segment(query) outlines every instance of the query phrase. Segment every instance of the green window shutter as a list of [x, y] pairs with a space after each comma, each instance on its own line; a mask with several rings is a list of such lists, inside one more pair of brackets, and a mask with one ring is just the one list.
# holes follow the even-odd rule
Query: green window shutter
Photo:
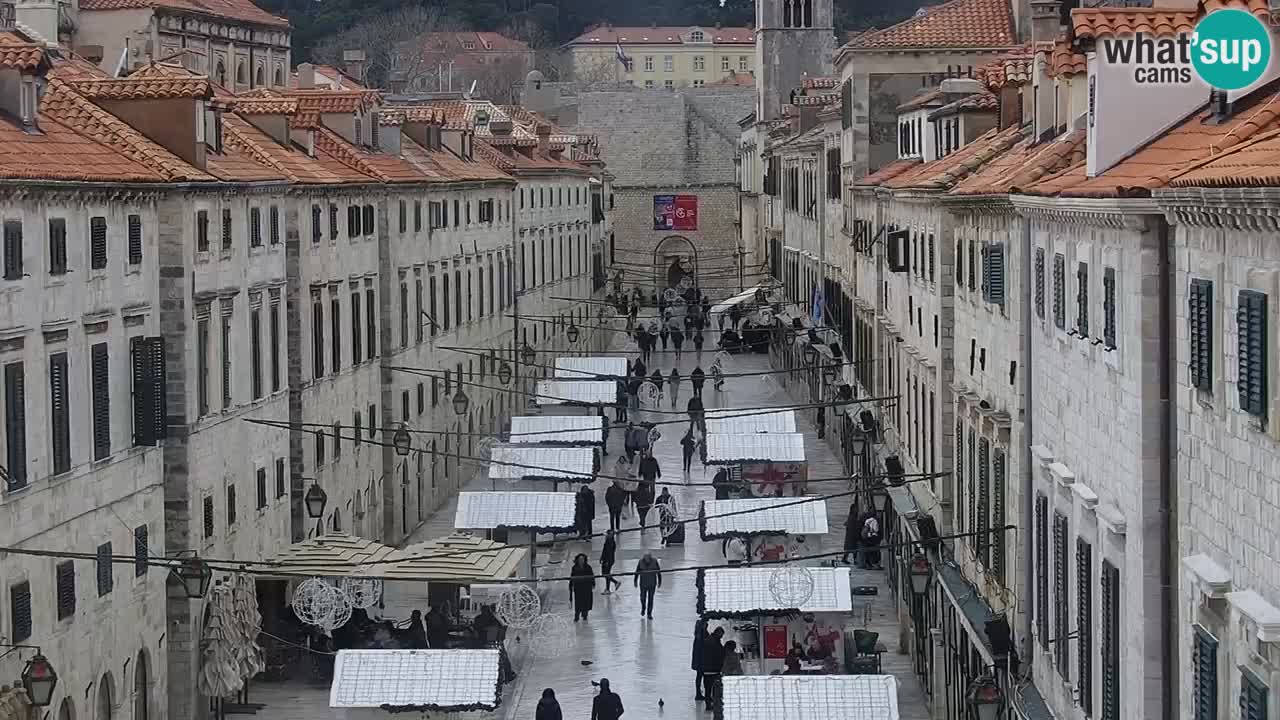
[[1267, 414], [1268, 373], [1267, 352], [1267, 297], [1265, 293], [1251, 290], [1240, 290], [1237, 313], [1238, 333], [1238, 391], [1241, 410], [1250, 414], [1261, 417]]
[[1043, 495], [1037, 495], [1035, 502], [1035, 559], [1036, 611], [1035, 616], [1037, 632], [1042, 649], [1048, 649], [1049, 632], [1048, 613], [1048, 561], [1047, 498]]
[[1218, 640], [1211, 635], [1200, 626], [1194, 626], [1193, 631], [1192, 666], [1194, 675], [1193, 680], [1193, 720], [1217, 720], [1218, 696]]
[[1053, 272], [1053, 309], [1055, 326], [1060, 329], [1065, 329], [1065, 256], [1059, 253], [1054, 255]]
[[1078, 537], [1076, 551], [1077, 613], [1076, 643], [1077, 647], [1078, 694], [1080, 704], [1086, 716], [1091, 716], [1093, 707], [1093, 661], [1092, 628], [1093, 616], [1092, 549], [1090, 544], [1082, 538]]
[[1102, 633], [1101, 657], [1102, 661], [1101, 688], [1102, 695], [1101, 720], [1120, 720], [1120, 710], [1121, 684], [1119, 660], [1119, 620], [1121, 596], [1122, 589], [1120, 585], [1119, 570], [1109, 562], [1104, 560], [1101, 573]]
[[1241, 675], [1241, 687], [1239, 701], [1241, 720], [1268, 720], [1268, 701], [1269, 689], [1263, 682], [1246, 669]]
[[1113, 350], [1117, 345], [1116, 269], [1109, 267], [1104, 268], [1103, 285], [1104, 330], [1103, 334], [1104, 348]]
[[1191, 386], [1207, 392], [1212, 392], [1213, 356], [1213, 282], [1205, 279], [1191, 279], [1188, 295], [1188, 326], [1190, 346], [1188, 360]]
[[1035, 311], [1038, 318], [1044, 319], [1045, 315], [1045, 261], [1043, 248], [1037, 247], [1035, 251], [1034, 262], [1034, 297]]

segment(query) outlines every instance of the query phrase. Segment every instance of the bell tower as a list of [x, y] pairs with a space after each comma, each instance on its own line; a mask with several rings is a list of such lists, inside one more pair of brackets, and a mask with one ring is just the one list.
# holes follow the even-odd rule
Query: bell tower
[[833, 0], [756, 0], [756, 55], [757, 121], [769, 121], [778, 117], [792, 90], [798, 88], [803, 78], [829, 75], [832, 71], [832, 58], [835, 45], [833, 15]]

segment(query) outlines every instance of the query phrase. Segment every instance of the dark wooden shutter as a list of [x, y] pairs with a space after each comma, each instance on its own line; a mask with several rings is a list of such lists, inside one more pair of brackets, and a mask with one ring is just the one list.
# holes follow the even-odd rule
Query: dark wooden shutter
[[975, 526], [976, 535], [972, 545], [978, 560], [985, 568], [989, 566], [988, 552], [990, 541], [989, 531], [990, 525], [990, 445], [987, 438], [980, 438], [978, 442], [977, 459], [977, 485], [978, 505]]
[[21, 643], [31, 637], [33, 628], [30, 584], [26, 581], [10, 586], [10, 599], [11, 643]]
[[285, 462], [283, 458], [277, 458], [275, 462], [275, 494], [277, 498], [281, 498], [285, 496], [287, 488], [285, 468]]
[[401, 198], [398, 205], [398, 223], [399, 231], [402, 235], [407, 232], [407, 201]]
[[1104, 349], [1115, 349], [1117, 340], [1116, 269], [1109, 267], [1104, 268], [1103, 285], [1104, 333], [1103, 331]]
[[229, 527], [234, 526], [237, 521], [238, 502], [236, 485], [232, 483], [226, 486], [227, 523]]
[[94, 454], [94, 459], [98, 460], [108, 457], [111, 451], [110, 382], [108, 346], [105, 342], [92, 345], [90, 354], [91, 376], [91, 396]]
[[112, 590], [114, 577], [112, 559], [112, 544], [108, 542], [98, 546], [96, 556], [96, 573], [97, 591], [99, 597], [109, 594]]
[[66, 353], [59, 352], [51, 355], [49, 360], [50, 396], [52, 461], [54, 474], [69, 472], [71, 466], [70, 455], [70, 436], [68, 397], [68, 369]]
[[[977, 483], [978, 483], [978, 469], [977, 436], [974, 430], [970, 429], [968, 437], [968, 479], [969, 485], [968, 508], [970, 532], [978, 532], [980, 528], [979, 519]], [[979, 540], [975, 535], [969, 542], [971, 547], [977, 548]]]
[[66, 225], [65, 218], [51, 218], [48, 222], [49, 246], [49, 255], [50, 261], [49, 272], [53, 275], [65, 274], [67, 270]]
[[1035, 502], [1035, 537], [1036, 627], [1041, 647], [1046, 650], [1049, 648], [1049, 629], [1048, 570], [1049, 564], [1048, 541], [1048, 505], [1046, 496], [1037, 494]]
[[24, 364], [20, 361], [4, 365], [6, 468], [8, 473], [7, 490], [15, 490], [26, 486], [27, 479], [27, 471]]
[[312, 238], [313, 244], [318, 244], [322, 238], [322, 212], [321, 207], [317, 204], [313, 204], [311, 209], [312, 225]]
[[269, 234], [270, 244], [275, 245], [280, 243], [281, 237], [280, 232], [279, 207], [273, 204], [269, 209]]
[[1240, 406], [1243, 411], [1256, 416], [1265, 416], [1267, 412], [1268, 375], [1267, 352], [1267, 294], [1252, 290], [1240, 290], [1237, 313], [1238, 333], [1238, 390]]
[[409, 334], [409, 296], [408, 285], [406, 281], [401, 281], [400, 286], [400, 332], [402, 347], [408, 347], [410, 343]]
[[375, 232], [375, 220], [374, 207], [371, 205], [365, 205], [362, 210], [363, 220], [363, 235], [373, 235]]
[[342, 361], [341, 344], [342, 331], [341, 326], [341, 318], [340, 299], [336, 293], [330, 297], [330, 327], [331, 333], [330, 346], [332, 369], [335, 373], [340, 370]]
[[414, 200], [414, 211], [413, 222], [414, 232], [420, 232], [422, 229], [422, 204], [420, 200]]
[[205, 496], [202, 502], [202, 516], [203, 534], [205, 539], [212, 538], [214, 533], [214, 502], [212, 496]]
[[1036, 247], [1034, 257], [1034, 304], [1037, 317], [1041, 319], [1045, 318], [1045, 268], [1044, 249], [1040, 247]]
[[1102, 610], [1101, 675], [1101, 720], [1120, 720], [1120, 699], [1122, 690], [1120, 674], [1119, 615], [1122, 589], [1118, 569], [1109, 562], [1103, 560], [1100, 581]]
[[352, 292], [350, 296], [351, 302], [351, 321], [352, 343], [352, 351], [353, 365], [358, 365], [362, 360], [362, 344], [361, 340], [362, 330], [360, 319], [360, 314], [361, 296], [359, 290]]
[[1077, 621], [1076, 634], [1078, 683], [1077, 684], [1079, 701], [1086, 717], [1092, 715], [1093, 686], [1092, 681], [1092, 664], [1093, 658], [1092, 635], [1093, 608], [1092, 599], [1092, 549], [1090, 544], [1079, 536], [1076, 545]]
[[1069, 615], [1067, 554], [1068, 522], [1066, 516], [1056, 510], [1053, 519], [1053, 539], [1054, 561], [1053, 596], [1054, 602], [1053, 653], [1058, 672], [1065, 680], [1068, 676], [1069, 635], [1068, 622]]
[[325, 373], [324, 362], [325, 349], [323, 340], [324, 328], [322, 305], [317, 296], [313, 295], [312, 302], [313, 339], [312, 337], [313, 380], [323, 377]]
[[77, 600], [75, 582], [75, 571], [73, 562], [69, 560], [59, 563], [55, 566], [56, 616], [58, 620], [68, 619], [75, 614]]
[[842, 129], [847, 130], [852, 127], [853, 109], [851, 80], [846, 80], [842, 83], [841, 90], [841, 121]]
[[256, 473], [256, 508], [259, 509], [266, 507], [268, 499], [266, 468], [257, 468]]
[[229, 250], [233, 247], [232, 230], [232, 212], [230, 208], [225, 208], [222, 210], [221, 241], [223, 250]]
[[140, 215], [132, 214], [127, 216], [127, 262], [131, 265], [137, 265], [142, 263], [142, 225]]
[[269, 313], [269, 332], [270, 342], [269, 346], [271, 373], [271, 392], [279, 391], [281, 381], [280, 350], [280, 324], [279, 311], [280, 303], [272, 302]]
[[991, 463], [992, 485], [991, 493], [992, 497], [991, 526], [994, 531], [989, 535], [991, 548], [989, 570], [1003, 586], [1005, 580], [1006, 548], [1005, 537], [1006, 533], [999, 529], [1005, 526], [1005, 504], [1007, 463], [1005, 451], [997, 448], [993, 454]]
[[250, 310], [250, 346], [251, 362], [250, 367], [252, 396], [255, 400], [261, 398], [263, 394], [263, 379], [261, 333], [261, 308]]
[[147, 525], [139, 525], [134, 531], [135, 577], [142, 577], [147, 573], [149, 565], [148, 559], [149, 553], [149, 530]]
[[378, 356], [377, 335], [377, 308], [374, 289], [368, 288], [366, 291], [366, 305], [365, 312], [366, 322], [367, 342], [366, 357], [371, 358]]
[[1190, 381], [1193, 387], [1208, 392], [1212, 392], [1213, 378], [1213, 281], [1204, 279], [1191, 279], [1188, 294], [1189, 367]]
[[338, 208], [336, 204], [330, 203], [329, 206], [329, 234], [331, 240], [336, 240], [338, 236], [338, 229], [339, 225], [338, 220]]
[[360, 232], [359, 206], [349, 205], [347, 208], [347, 235], [349, 239], [357, 237]]
[[987, 302], [1003, 306], [1005, 301], [1005, 260], [1004, 245], [1000, 243], [992, 243], [986, 247], [986, 251], [984, 255], [984, 294]]
[[249, 225], [250, 247], [260, 247], [262, 243], [260, 207], [251, 207], [249, 214]]
[[1055, 326], [1060, 329], [1065, 329], [1065, 256], [1059, 253], [1054, 255], [1053, 270], [1053, 309]]
[[3, 222], [3, 248], [4, 280], [20, 280], [23, 276], [23, 226], [21, 221], [12, 220]]
[[104, 269], [107, 265], [107, 225], [105, 217], [91, 217], [90, 224], [90, 235], [91, 269]]
[[1218, 640], [1198, 625], [1193, 627], [1192, 648], [1193, 688], [1192, 699], [1194, 720], [1217, 720], [1218, 712]]
[[1241, 720], [1268, 720], [1268, 703], [1269, 689], [1261, 680], [1248, 670], [1242, 670], [1241, 677], [1241, 687], [1239, 701]]
[[1080, 337], [1088, 337], [1090, 331], [1088, 281], [1089, 276], [1087, 263], [1079, 262], [1077, 270], [1077, 325], [1076, 330]]
[[207, 210], [199, 210], [196, 214], [197, 252], [207, 252], [209, 249], [209, 219]]
[[962, 500], [970, 494], [966, 484], [969, 480], [965, 473], [964, 432], [962, 423], [957, 422], [955, 426], [955, 457], [954, 466], [955, 484], [957, 495], [960, 500], [955, 503], [956, 513], [956, 527], [958, 533], [963, 534], [969, 532], [966, 522], [966, 503]]

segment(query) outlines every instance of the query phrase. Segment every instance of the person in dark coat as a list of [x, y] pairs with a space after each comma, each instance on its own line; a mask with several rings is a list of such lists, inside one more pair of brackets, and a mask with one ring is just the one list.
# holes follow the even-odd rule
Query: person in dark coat
[[620, 529], [622, 511], [626, 503], [627, 497], [626, 491], [619, 485], [616, 480], [605, 490], [605, 501], [609, 513], [610, 525], [610, 530], [615, 531]]
[[741, 310], [739, 306], [735, 304], [729, 309], [729, 317], [733, 328], [736, 329], [741, 319]]
[[715, 499], [722, 500], [730, 499], [730, 489], [731, 485], [730, 476], [730, 471], [726, 467], [721, 467], [717, 472], [713, 479], [712, 483], [715, 490]]
[[860, 537], [863, 548], [862, 553], [862, 567], [868, 569], [881, 569], [880, 550], [881, 536], [880, 521], [874, 512], [865, 512], [860, 519]]
[[602, 457], [608, 457], [608, 443], [611, 423], [608, 421], [603, 405], [600, 410], [602, 422], [603, 440], [601, 449], [602, 451]]
[[682, 378], [677, 368], [673, 367], [669, 376], [668, 380], [670, 391], [670, 405], [671, 409], [675, 409], [679, 398], [679, 389]]
[[405, 637], [411, 649], [426, 649], [428, 645], [427, 635], [423, 621], [421, 612], [416, 609], [412, 611], [408, 627], [405, 633]]
[[696, 427], [704, 436], [706, 432], [704, 406], [700, 395], [696, 395], [691, 397], [687, 405], [687, 410], [691, 423], [691, 429]]
[[645, 379], [644, 375], [637, 375], [628, 382], [627, 393], [628, 391], [628, 404], [631, 409], [637, 411], [639, 410], [639, 403], [638, 394], [641, 386]]
[[615, 402], [615, 421], [620, 423], [626, 420], [626, 416], [628, 404], [627, 391], [627, 384], [622, 380], [618, 380]]
[[659, 332], [659, 336], [661, 340], [663, 351], [667, 350], [668, 346], [668, 341], [670, 334], [669, 329], [664, 322]]
[[707, 621], [700, 618], [695, 624], [692, 648], [691, 669], [695, 671], [695, 700], [703, 700], [703, 684], [704, 680], [703, 671], [703, 655], [709, 634]]
[[646, 453], [640, 462], [638, 473], [645, 482], [651, 485], [658, 479], [662, 477], [660, 465], [651, 451]]
[[698, 359], [700, 359], [705, 339], [702, 330], [698, 329], [693, 336], [692, 340], [695, 347]]
[[624, 709], [620, 697], [611, 691], [609, 681], [602, 678], [599, 682], [600, 691], [593, 700], [590, 720], [619, 720], [624, 713]]
[[579, 553], [575, 557], [573, 566], [571, 570], [571, 578], [569, 582], [569, 593], [574, 606], [574, 621], [586, 620], [593, 605], [594, 571], [589, 564], [587, 555]]
[[856, 562], [860, 563], [860, 548], [861, 540], [860, 535], [861, 527], [859, 522], [860, 514], [856, 500], [850, 507], [845, 526], [843, 542], [843, 554], [842, 563], [849, 564], [849, 555], [853, 552]]
[[621, 582], [615, 579], [612, 574], [612, 569], [616, 560], [616, 533], [612, 528], [606, 534], [600, 557], [601, 573], [604, 577], [605, 583], [605, 588], [602, 594], [610, 594], [612, 591], [610, 586], [615, 585], [620, 588], [622, 586]]
[[588, 484], [583, 484], [576, 495], [575, 516], [575, 523], [579, 538], [584, 539], [589, 538], [592, 533], [592, 526], [595, 510], [595, 496]]
[[660, 393], [663, 390], [665, 379], [662, 373], [659, 369], [655, 368], [650, 376], [649, 380], [656, 386]]
[[641, 607], [641, 615], [652, 619], [653, 603], [656, 590], [662, 583], [662, 571], [659, 562], [647, 551], [637, 564], [633, 580], [633, 584], [640, 589]]
[[437, 649], [446, 649], [448, 643], [450, 620], [441, 606], [433, 606], [428, 612], [425, 619], [426, 623], [427, 637], [430, 648]]
[[722, 639], [725, 633], [723, 627], [718, 627], [710, 635], [704, 644], [703, 656], [704, 696], [707, 710], [714, 710], [719, 699], [720, 682], [724, 661], [724, 650]]
[[691, 375], [694, 397], [701, 398], [706, 375], [700, 365], [695, 367]]
[[647, 372], [647, 367], [642, 359], [638, 359], [633, 363], [632, 370], [632, 376], [643, 378]]
[[685, 333], [677, 328], [671, 334], [671, 341], [674, 347], [677, 361], [682, 357], [682, 348], [685, 338]]
[[543, 692], [541, 698], [537, 704], [535, 720], [563, 720], [562, 712], [559, 704], [555, 696], [554, 690], [550, 688], [546, 688]]
[[697, 446], [697, 441], [693, 435], [692, 428], [684, 434], [681, 440], [683, 461], [683, 472], [687, 475], [691, 470], [691, 462]]
[[649, 481], [644, 481], [639, 483], [637, 489], [633, 494], [639, 522], [642, 531], [646, 527], [647, 515], [653, 505], [654, 499], [654, 485]]

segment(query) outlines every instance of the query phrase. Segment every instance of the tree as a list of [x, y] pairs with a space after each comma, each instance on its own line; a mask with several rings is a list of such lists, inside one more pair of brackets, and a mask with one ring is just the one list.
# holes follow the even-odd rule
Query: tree
[[459, 31], [463, 27], [454, 17], [438, 8], [418, 6], [409, 6], [370, 16], [348, 29], [325, 38], [314, 48], [312, 55], [318, 61], [343, 67], [343, 51], [357, 49], [365, 51], [364, 76], [358, 80], [371, 87], [388, 87], [393, 80], [412, 88], [420, 85], [427, 76], [435, 77], [440, 63], [449, 59], [443, 49], [430, 46], [426, 41], [431, 33]]

